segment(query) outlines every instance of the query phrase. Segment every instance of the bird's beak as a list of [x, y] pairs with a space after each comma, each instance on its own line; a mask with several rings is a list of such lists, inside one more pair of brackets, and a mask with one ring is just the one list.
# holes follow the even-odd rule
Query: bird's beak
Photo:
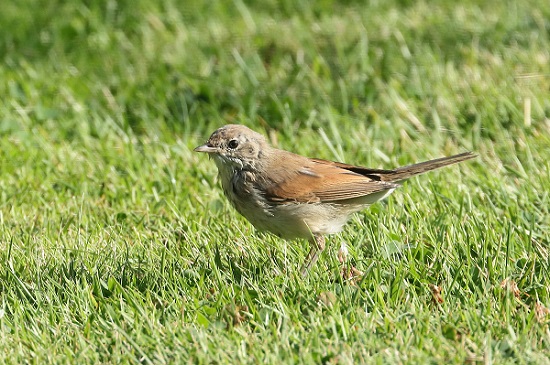
[[193, 151], [197, 152], [214, 153], [218, 151], [216, 147], [209, 146], [208, 144], [204, 144], [195, 148]]

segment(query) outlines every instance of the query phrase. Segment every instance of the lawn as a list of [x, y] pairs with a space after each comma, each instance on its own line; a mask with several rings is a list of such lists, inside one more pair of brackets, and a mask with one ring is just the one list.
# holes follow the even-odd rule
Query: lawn
[[[94, 0], [70, 1], [22, 0], [3, 3], [0, 13], [0, 329], [0, 363], [68, 364], [123, 363], [163, 364], [312, 363], [341, 364], [362, 363], [417, 364], [425, 363], [550, 364], [550, 1], [336, 1], [274, 0], [256, 1]], [[214, 162], [191, 150], [205, 141], [213, 130], [227, 123], [242, 123], [267, 136], [274, 145], [300, 154], [378, 168], [389, 168], [470, 150], [479, 158], [412, 179], [387, 199], [354, 216], [341, 234], [329, 237], [327, 250], [305, 279], [298, 272], [309, 246], [303, 241], [289, 242], [258, 232], [232, 209], [221, 191]], [[336, 251], [344, 241], [350, 246], [349, 262], [365, 273], [360, 280], [344, 280]]]

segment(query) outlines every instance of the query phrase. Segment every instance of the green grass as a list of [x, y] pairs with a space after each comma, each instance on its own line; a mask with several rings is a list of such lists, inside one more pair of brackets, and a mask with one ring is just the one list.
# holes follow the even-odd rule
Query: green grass
[[[550, 3], [542, 1], [459, 2], [389, 1], [260, 1], [207, 2], [159, 1], [22, 1], [3, 3], [0, 15], [0, 199], [0, 363], [274, 363], [463, 363], [526, 364], [550, 362], [550, 53]], [[468, 150], [478, 152], [479, 159], [413, 179], [390, 198], [355, 216], [344, 232], [329, 239], [328, 249], [305, 280], [297, 273], [307, 251], [306, 242], [287, 242], [257, 232], [232, 210], [221, 191], [213, 162], [191, 151], [217, 127], [229, 123], [243, 123], [269, 136], [277, 146], [310, 156], [387, 168]], [[356, 285], [341, 280], [336, 252], [343, 240], [350, 245], [350, 261], [366, 273]], [[441, 304], [434, 300], [432, 285], [441, 287]]]

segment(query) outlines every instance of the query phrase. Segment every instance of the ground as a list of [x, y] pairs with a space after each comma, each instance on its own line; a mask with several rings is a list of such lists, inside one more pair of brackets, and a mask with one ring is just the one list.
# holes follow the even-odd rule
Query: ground
[[[0, 19], [0, 233], [0, 363], [328, 363], [497, 363], [550, 363], [549, 235], [550, 229], [550, 3], [538, 1], [477, 2], [473, 1], [283, 1], [181, 2], [173, 0], [73, 1], [25, 0], [3, 4]], [[305, 280], [298, 273], [307, 250], [307, 242], [290, 242], [258, 233], [230, 207], [221, 190], [213, 161], [191, 150], [225, 123], [241, 123], [267, 135], [273, 144], [300, 154], [378, 168], [388, 168], [470, 150], [479, 154], [478, 159], [412, 179], [384, 202], [356, 215], [341, 234], [328, 238], [327, 250]], [[347, 242], [350, 262], [365, 274], [360, 280], [343, 280], [337, 250]]]

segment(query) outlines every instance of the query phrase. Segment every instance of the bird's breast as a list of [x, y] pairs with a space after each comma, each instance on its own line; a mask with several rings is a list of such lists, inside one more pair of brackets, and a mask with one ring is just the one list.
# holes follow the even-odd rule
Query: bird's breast
[[252, 224], [257, 229], [270, 232], [285, 239], [310, 238], [312, 234], [330, 234], [339, 232], [351, 213], [360, 209], [358, 205], [348, 206], [338, 204], [293, 202], [279, 204], [268, 201], [264, 196], [265, 191], [252, 172], [243, 170], [236, 170], [229, 174], [227, 170], [220, 174], [224, 193], [234, 208]]

